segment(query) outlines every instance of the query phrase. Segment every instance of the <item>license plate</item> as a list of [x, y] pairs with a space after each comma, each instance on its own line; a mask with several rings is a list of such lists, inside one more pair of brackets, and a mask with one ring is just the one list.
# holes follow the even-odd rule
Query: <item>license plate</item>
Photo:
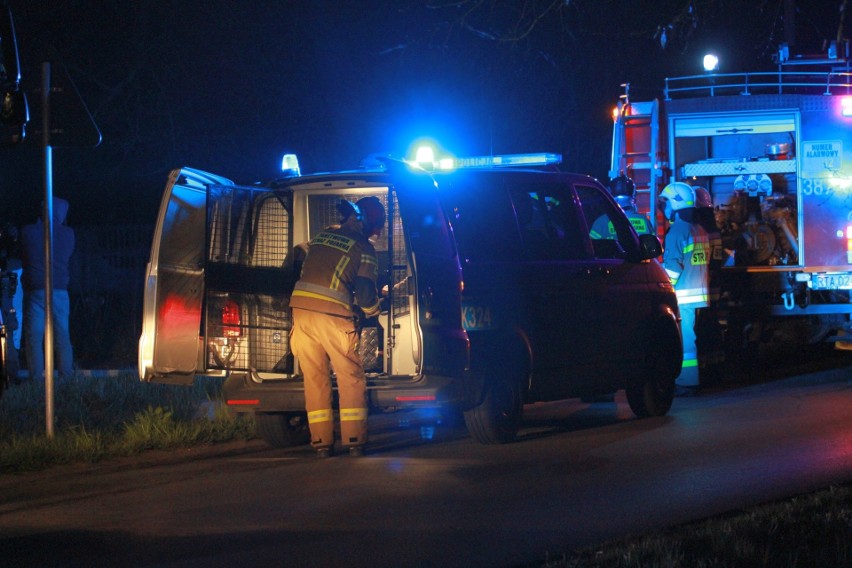
[[474, 305], [465, 305], [462, 309], [462, 322], [464, 330], [480, 330], [491, 329], [493, 326], [492, 314], [490, 306]]
[[847, 290], [852, 289], [852, 274], [846, 273], [842, 274], [814, 274], [812, 277], [812, 289], [819, 290], [835, 290], [842, 289]]

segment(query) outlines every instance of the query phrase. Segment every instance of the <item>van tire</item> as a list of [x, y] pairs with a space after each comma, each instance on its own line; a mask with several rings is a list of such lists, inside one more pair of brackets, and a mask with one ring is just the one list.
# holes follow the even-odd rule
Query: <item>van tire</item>
[[661, 416], [667, 414], [673, 404], [677, 374], [672, 368], [672, 355], [665, 352], [664, 348], [657, 346], [650, 349], [644, 373], [640, 377], [629, 383], [625, 390], [629, 406], [636, 416], [640, 417]]
[[504, 444], [514, 441], [520, 426], [523, 408], [523, 403], [520, 384], [508, 378], [491, 375], [490, 379], [486, 378], [484, 389], [484, 395], [480, 403], [472, 408], [464, 411], [464, 418], [467, 429], [473, 438], [481, 444]]
[[308, 444], [310, 440], [307, 417], [305, 413], [297, 412], [287, 412], [267, 413], [255, 412], [256, 432], [259, 437], [272, 447], [281, 448]]

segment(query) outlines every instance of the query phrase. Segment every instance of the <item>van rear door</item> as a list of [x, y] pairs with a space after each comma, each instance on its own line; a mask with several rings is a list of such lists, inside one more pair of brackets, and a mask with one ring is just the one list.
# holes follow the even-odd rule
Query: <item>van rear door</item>
[[149, 263], [146, 268], [142, 330], [139, 345], [138, 370], [141, 381], [183, 384], [191, 384], [203, 358], [199, 355], [204, 281], [204, 265], [207, 189], [212, 184], [223, 186], [234, 185], [231, 181], [215, 175], [189, 168], [171, 171], [163, 196], [154, 233]]

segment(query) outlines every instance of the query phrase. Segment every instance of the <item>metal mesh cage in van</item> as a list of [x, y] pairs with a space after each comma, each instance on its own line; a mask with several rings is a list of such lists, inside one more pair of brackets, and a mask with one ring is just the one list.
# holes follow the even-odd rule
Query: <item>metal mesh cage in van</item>
[[205, 269], [205, 335], [207, 364], [210, 369], [249, 370], [263, 372], [294, 372], [289, 345], [289, 334], [292, 324], [288, 298], [296, 278], [286, 261], [291, 248], [290, 194], [263, 189], [228, 186], [212, 186], [208, 192], [208, 239]]

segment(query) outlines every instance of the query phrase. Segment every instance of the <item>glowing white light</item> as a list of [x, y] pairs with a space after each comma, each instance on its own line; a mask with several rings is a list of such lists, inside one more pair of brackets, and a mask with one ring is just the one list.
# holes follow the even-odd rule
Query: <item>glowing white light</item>
[[442, 170], [449, 170], [455, 168], [455, 160], [452, 158], [442, 158], [439, 162], [438, 167]]
[[718, 69], [719, 60], [717, 56], [713, 54], [706, 54], [703, 59], [703, 64], [705, 71], [714, 71]]
[[841, 99], [841, 115], [845, 117], [852, 117], [852, 96], [846, 96]]
[[294, 175], [300, 175], [300, 168], [297, 156], [294, 154], [285, 154], [282, 159], [282, 163], [281, 168], [283, 172], [288, 172]]
[[852, 178], [846, 177], [839, 177], [828, 178], [828, 184], [830, 188], [841, 191], [848, 191], [852, 186]]
[[426, 164], [430, 165], [434, 164], [435, 159], [434, 154], [434, 149], [430, 146], [421, 146], [417, 148], [415, 156], [415, 162], [419, 164]]

